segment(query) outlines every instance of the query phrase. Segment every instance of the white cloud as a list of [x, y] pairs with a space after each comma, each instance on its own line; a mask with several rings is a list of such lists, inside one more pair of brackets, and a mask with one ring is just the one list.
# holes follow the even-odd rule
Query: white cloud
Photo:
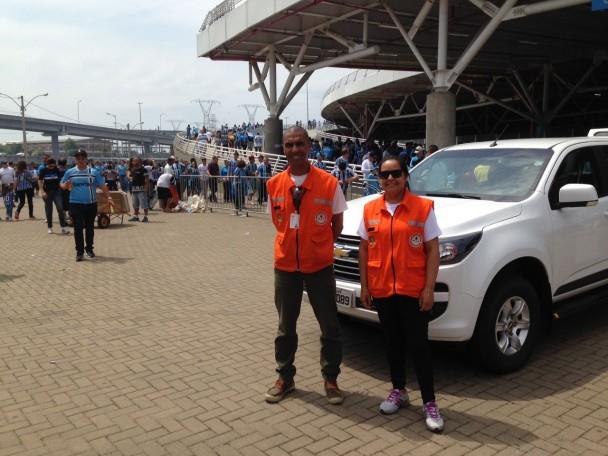
[[[139, 121], [138, 101], [143, 102], [142, 115], [145, 127], [156, 128], [162, 112], [164, 128], [169, 126], [169, 118], [193, 122], [201, 119], [200, 107], [190, 101], [197, 98], [218, 100], [222, 103], [212, 110], [221, 122], [239, 122], [246, 119], [246, 113], [241, 104], [264, 104], [260, 92], [247, 92], [248, 72], [246, 62], [216, 62], [196, 57], [196, 33], [206, 14], [218, 1], [183, 0], [172, 2], [157, 0], [107, 0], [102, 3], [92, 0], [52, 0], [46, 1], [22, 0], [8, 2], [0, 19], [0, 42], [2, 46], [2, 69], [0, 73], [0, 91], [15, 96], [23, 94], [26, 98], [48, 91], [50, 96], [35, 101], [36, 105], [74, 119], [77, 115], [77, 102], [80, 98], [80, 117], [82, 122], [104, 125], [113, 125], [113, 120], [106, 112], [116, 113], [119, 122], [134, 124]], [[326, 88], [348, 71], [337, 69], [319, 71], [309, 81], [310, 118], [320, 118], [319, 107]], [[283, 114], [290, 122], [306, 119], [306, 92], [303, 88]], [[58, 118], [34, 106], [29, 106], [28, 115], [49, 118]], [[16, 107], [8, 100], [0, 98], [0, 111], [17, 113]], [[19, 139], [19, 132], [0, 131], [0, 140]], [[267, 111], [260, 109], [257, 116], [258, 121], [264, 120]], [[285, 80], [285, 72], [279, 72], [279, 81]]]

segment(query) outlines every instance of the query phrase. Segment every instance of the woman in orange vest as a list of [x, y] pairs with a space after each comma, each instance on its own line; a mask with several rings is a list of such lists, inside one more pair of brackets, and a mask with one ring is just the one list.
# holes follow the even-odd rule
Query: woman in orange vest
[[432, 201], [412, 194], [407, 188], [408, 172], [406, 162], [390, 156], [379, 165], [379, 178], [384, 194], [365, 205], [359, 231], [360, 238], [359, 262], [361, 277], [361, 302], [367, 308], [376, 307], [382, 328], [386, 338], [391, 379], [393, 387], [386, 400], [379, 405], [382, 414], [392, 414], [410, 402], [405, 385], [405, 360], [407, 350], [411, 352], [421, 392], [426, 426], [430, 431], [442, 432], [444, 424], [435, 401], [432, 358], [428, 340], [429, 312], [433, 306], [434, 288], [439, 266], [439, 250], [438, 237], [441, 233], [436, 221]]

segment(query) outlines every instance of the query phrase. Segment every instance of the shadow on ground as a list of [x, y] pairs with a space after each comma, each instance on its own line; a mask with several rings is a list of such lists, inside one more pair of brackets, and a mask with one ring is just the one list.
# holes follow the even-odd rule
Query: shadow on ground
[[25, 276], [23, 274], [17, 275], [1, 274], [0, 272], [0, 283], [6, 283], [20, 278]]
[[110, 263], [120, 265], [125, 264], [129, 261], [133, 260], [133, 258], [114, 257], [102, 256], [96, 255], [95, 259], [93, 261], [104, 263]]
[[[608, 303], [603, 303], [581, 312], [553, 322], [552, 333], [544, 336], [526, 366], [519, 371], [501, 376], [484, 371], [477, 363], [465, 344], [433, 343], [436, 391], [456, 396], [493, 400], [524, 400], [542, 398], [585, 385], [608, 370]], [[385, 354], [383, 337], [379, 327], [347, 319], [343, 323], [344, 365], [389, 383], [389, 374]], [[408, 377], [410, 381], [415, 379], [413, 369], [408, 364]], [[504, 397], [504, 391], [509, 391], [509, 397]], [[493, 391], [500, 391], [502, 395]]]
[[[385, 416], [378, 412], [378, 404], [384, 399], [361, 391], [351, 391], [345, 390], [346, 397], [344, 403], [340, 406], [329, 405], [324, 395], [317, 392], [298, 389], [291, 395], [289, 400], [301, 402], [304, 407], [313, 407], [335, 415], [337, 417], [351, 421], [353, 424], [371, 427], [381, 427], [389, 431], [399, 433], [407, 440], [426, 442], [429, 434], [425, 427], [421, 408], [413, 405], [404, 408], [394, 415]], [[484, 416], [480, 416], [445, 408], [441, 410], [446, 420], [446, 426], [443, 433], [458, 441], [469, 442], [475, 442], [483, 445], [494, 444], [505, 444], [501, 438], [507, 435], [514, 438], [522, 444], [533, 442], [538, 438], [535, 434], [516, 425]], [[510, 445], [517, 446], [513, 439], [509, 439]], [[458, 432], [451, 432], [455, 428]]]

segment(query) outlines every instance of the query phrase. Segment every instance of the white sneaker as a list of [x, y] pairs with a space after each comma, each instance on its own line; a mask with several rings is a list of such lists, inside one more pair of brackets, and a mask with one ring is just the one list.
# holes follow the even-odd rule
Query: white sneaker
[[69, 230], [67, 228], [63, 227], [61, 229], [61, 233], [64, 234], [70, 234]]
[[386, 400], [383, 401], [380, 405], [380, 412], [387, 415], [396, 413], [399, 409], [405, 406], [409, 403], [409, 397], [407, 391], [402, 391], [398, 389], [394, 389], [390, 391], [390, 392]]
[[52, 228], [48, 228], [47, 232], [48, 234], [52, 234], [53, 232]]
[[440, 413], [437, 405], [435, 401], [427, 403], [423, 405], [423, 410], [425, 417], [425, 422], [427, 429], [433, 432], [442, 432], [444, 428], [444, 421]]

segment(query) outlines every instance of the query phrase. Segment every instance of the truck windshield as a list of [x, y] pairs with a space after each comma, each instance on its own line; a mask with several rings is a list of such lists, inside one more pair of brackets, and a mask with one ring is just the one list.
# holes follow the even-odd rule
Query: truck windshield
[[457, 198], [469, 198], [499, 201], [520, 201], [532, 194], [554, 151], [547, 149], [504, 149], [486, 148], [488, 149], [450, 150], [438, 152], [425, 159], [417, 166], [411, 170], [409, 179], [410, 189], [419, 195], [438, 196]]

